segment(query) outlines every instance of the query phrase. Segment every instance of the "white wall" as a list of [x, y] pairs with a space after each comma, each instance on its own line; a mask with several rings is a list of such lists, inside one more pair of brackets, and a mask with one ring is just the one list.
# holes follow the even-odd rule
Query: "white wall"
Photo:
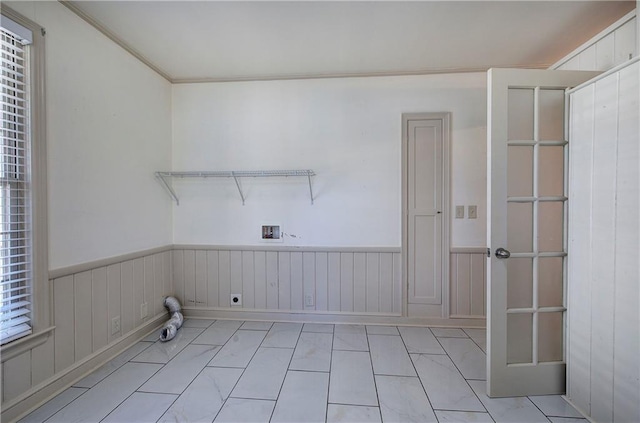
[[153, 171], [170, 166], [171, 144], [170, 110], [171, 106], [171, 87], [169, 83], [57, 2], [7, 2], [8, 6], [46, 28], [46, 70], [49, 220], [49, 268], [53, 269], [164, 245], [171, 244], [171, 210], [162, 189], [154, 178]]
[[318, 175], [312, 180], [316, 203], [311, 206], [306, 180], [244, 180], [247, 199], [244, 207], [232, 180], [178, 181], [174, 183], [181, 204], [174, 207], [174, 243], [179, 244], [260, 245], [259, 230], [262, 223], [281, 224], [285, 233], [293, 235], [285, 238], [284, 245], [327, 246], [370, 246], [399, 247], [401, 243], [401, 114], [407, 112], [452, 112], [452, 204], [478, 204], [478, 219], [452, 220], [452, 246], [483, 246], [485, 237], [486, 75], [481, 73], [421, 76], [326, 79], [173, 85], [173, 170], [220, 170], [313, 169]]

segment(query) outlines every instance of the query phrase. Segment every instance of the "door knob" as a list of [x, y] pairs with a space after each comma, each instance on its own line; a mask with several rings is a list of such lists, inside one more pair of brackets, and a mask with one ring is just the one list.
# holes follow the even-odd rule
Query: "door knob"
[[499, 259], [506, 259], [510, 257], [510, 252], [507, 250], [503, 248], [498, 248], [495, 252], [495, 256]]

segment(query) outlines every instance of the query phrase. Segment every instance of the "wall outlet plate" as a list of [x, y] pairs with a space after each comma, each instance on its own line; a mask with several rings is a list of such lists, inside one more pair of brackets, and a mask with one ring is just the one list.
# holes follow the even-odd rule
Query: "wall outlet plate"
[[463, 219], [464, 217], [464, 206], [462, 205], [459, 205], [455, 206], [455, 218], [458, 219]]
[[140, 309], [140, 313], [141, 319], [143, 319], [147, 317], [148, 313], [148, 308], [147, 303], [142, 303]]
[[468, 218], [471, 219], [476, 219], [477, 217], [477, 206], [475, 205], [469, 205], [468, 208]]
[[314, 299], [313, 295], [308, 294], [304, 296], [305, 302], [305, 307], [307, 306], [312, 307], [310, 306], [314, 306]]
[[242, 306], [242, 295], [240, 294], [231, 294], [230, 297], [230, 305], [233, 306]]
[[121, 329], [121, 323], [120, 316], [116, 316], [111, 319], [111, 335], [115, 335], [119, 333]]

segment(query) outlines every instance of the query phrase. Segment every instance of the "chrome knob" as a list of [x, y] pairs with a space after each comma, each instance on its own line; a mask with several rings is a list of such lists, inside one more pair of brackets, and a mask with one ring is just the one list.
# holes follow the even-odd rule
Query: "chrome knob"
[[499, 259], [506, 259], [510, 257], [510, 252], [507, 250], [503, 248], [498, 248], [495, 252], [495, 256]]

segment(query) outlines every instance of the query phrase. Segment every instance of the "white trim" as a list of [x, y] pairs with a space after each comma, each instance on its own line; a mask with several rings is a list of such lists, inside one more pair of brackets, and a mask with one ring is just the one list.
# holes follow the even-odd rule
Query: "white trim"
[[37, 333], [26, 336], [4, 345], [0, 349], [0, 360], [2, 363], [27, 351], [35, 348], [45, 343], [55, 328], [55, 326], [50, 327]]
[[172, 247], [173, 250], [217, 250], [240, 251], [267, 251], [290, 252], [364, 252], [393, 253], [401, 253], [401, 247], [350, 246], [342, 247], [318, 246], [319, 247], [311, 246], [271, 245], [211, 245], [189, 244], [174, 244]]
[[640, 61], [640, 55], [639, 55], [613, 68], [608, 70], [577, 86], [573, 88], [566, 91], [566, 94], [569, 95], [600, 80], [618, 72], [623, 69], [639, 61]]
[[71, 1], [65, 0], [59, 0], [59, 3], [63, 5], [80, 18], [104, 35], [113, 42], [122, 48], [167, 81], [173, 83], [172, 78], [163, 70], [148, 59], [142, 54], [133, 48], [119, 37], [112, 31], [101, 24], [92, 17], [83, 11]]
[[264, 311], [203, 308], [183, 308], [185, 318], [206, 319], [271, 321], [282, 322], [315, 323], [350, 324], [368, 324], [414, 326], [470, 328], [485, 328], [484, 319], [468, 318], [455, 319], [412, 317], [404, 317], [399, 315], [366, 313], [338, 313], [322, 312], [312, 313], [300, 311], [280, 311], [272, 310]]
[[50, 270], [48, 274], [50, 280], [55, 279], [90, 270], [101, 267], [105, 267], [114, 264], [168, 251], [175, 249], [173, 245], [169, 244], [169, 245], [133, 252], [111, 257], [83, 263], [56, 269]]
[[[549, 67], [548, 70], [555, 70], [577, 56], [585, 50], [615, 31], [631, 20], [636, 17], [636, 10], [634, 9], [625, 15], [617, 21], [577, 48]], [[640, 47], [640, 46], [636, 46], [636, 55], [637, 51]]]

